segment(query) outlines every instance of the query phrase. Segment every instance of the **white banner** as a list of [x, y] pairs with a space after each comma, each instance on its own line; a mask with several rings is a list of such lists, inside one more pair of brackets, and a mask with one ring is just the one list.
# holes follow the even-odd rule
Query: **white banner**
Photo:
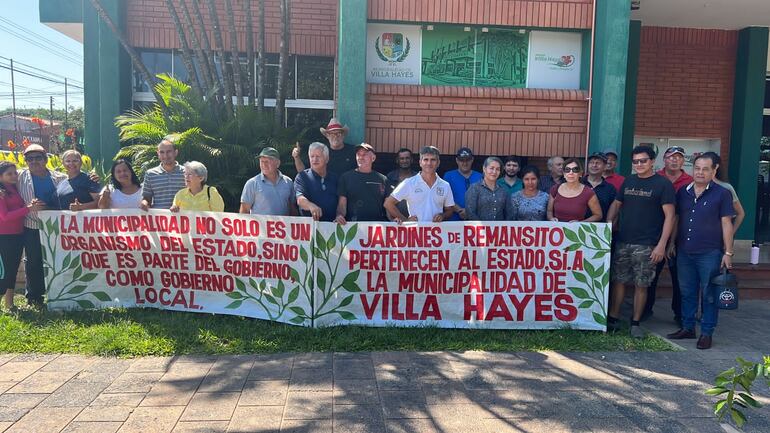
[[421, 75], [421, 26], [369, 23], [367, 29], [367, 43], [366, 70], [368, 83], [403, 84], [419, 84]]
[[570, 89], [580, 89], [582, 46], [582, 34], [577, 32], [563, 32], [531, 31], [530, 36], [528, 70], [526, 88]]

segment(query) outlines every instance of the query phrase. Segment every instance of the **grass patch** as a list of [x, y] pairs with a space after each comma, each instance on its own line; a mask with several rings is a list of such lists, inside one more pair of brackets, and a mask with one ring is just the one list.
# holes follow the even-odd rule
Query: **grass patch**
[[651, 335], [642, 340], [633, 339], [626, 333], [609, 334], [572, 330], [536, 331], [474, 330], [425, 328], [372, 328], [353, 326], [311, 329], [233, 316], [165, 311], [150, 309], [122, 309], [70, 312], [37, 311], [27, 307], [18, 299], [19, 310], [16, 314], [0, 313], [0, 352], [74, 353], [92, 355], [111, 355], [123, 357], [186, 354], [221, 354], [329, 351], [434, 351], [444, 350], [527, 351], [666, 351], [674, 349], [665, 340]]

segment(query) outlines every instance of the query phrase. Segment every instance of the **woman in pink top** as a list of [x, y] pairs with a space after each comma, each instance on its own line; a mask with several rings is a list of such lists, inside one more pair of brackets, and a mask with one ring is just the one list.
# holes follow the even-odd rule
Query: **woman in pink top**
[[14, 311], [13, 299], [16, 277], [20, 262], [24, 244], [23, 237], [23, 220], [30, 210], [38, 211], [44, 209], [44, 204], [36, 199], [31, 205], [25, 205], [24, 201], [17, 191], [16, 186], [18, 175], [15, 164], [3, 160], [0, 164], [0, 212], [0, 293], [4, 292], [6, 306], [9, 310]]
[[[583, 172], [582, 166], [576, 158], [569, 158], [564, 165], [564, 174], [565, 182], [555, 186], [550, 190], [547, 212], [548, 219], [552, 221], [565, 222], [599, 222], [602, 218], [602, 212], [599, 201], [593, 190], [580, 182]], [[584, 218], [590, 209], [591, 214], [589, 218]]]

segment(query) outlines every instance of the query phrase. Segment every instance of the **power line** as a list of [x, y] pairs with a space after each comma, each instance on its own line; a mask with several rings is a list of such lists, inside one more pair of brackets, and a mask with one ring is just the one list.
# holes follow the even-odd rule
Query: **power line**
[[40, 34], [20, 26], [12, 21], [6, 18], [0, 17], [0, 22], [4, 22], [4, 23], [17, 29], [22, 32], [30, 34], [40, 39], [48, 44], [53, 47], [63, 51], [73, 57], [78, 58], [82, 57], [82, 53], [79, 53], [68, 48]]
[[[54, 83], [63, 85], [66, 84], [62, 81], [59, 81], [54, 79], [37, 74], [17, 68], [14, 66], [13, 70], [16, 72], [43, 80]], [[11, 69], [10, 65], [0, 64], [0, 68], [8, 70], [12, 70]], [[79, 89], [83, 89], [83, 87], [78, 85], [66, 83], [71, 87]]]
[[19, 39], [39, 48], [64, 60], [80, 66], [83, 65], [81, 60], [77, 58], [62, 52], [56, 50], [51, 48], [24, 35], [18, 33], [12, 29], [0, 24], [0, 29], [13, 36]]
[[[73, 82], [77, 84], [83, 84], [83, 82], [69, 77], [52, 72], [24, 63], [14, 60], [14, 66], [16, 70], [18, 65], [20, 65], [30, 69], [32, 69], [45, 74], [52, 76], [61, 78], [62, 80], [66, 78], [69, 82]], [[5, 61], [9, 61], [12, 59], [7, 57], [0, 55], [0, 59], [7, 60]]]

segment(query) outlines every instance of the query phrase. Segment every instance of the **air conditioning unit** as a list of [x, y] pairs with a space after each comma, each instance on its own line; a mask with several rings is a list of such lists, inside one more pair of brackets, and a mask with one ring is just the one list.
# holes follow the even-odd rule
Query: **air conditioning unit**
[[631, 10], [639, 10], [640, 8], [641, 0], [631, 0]]

